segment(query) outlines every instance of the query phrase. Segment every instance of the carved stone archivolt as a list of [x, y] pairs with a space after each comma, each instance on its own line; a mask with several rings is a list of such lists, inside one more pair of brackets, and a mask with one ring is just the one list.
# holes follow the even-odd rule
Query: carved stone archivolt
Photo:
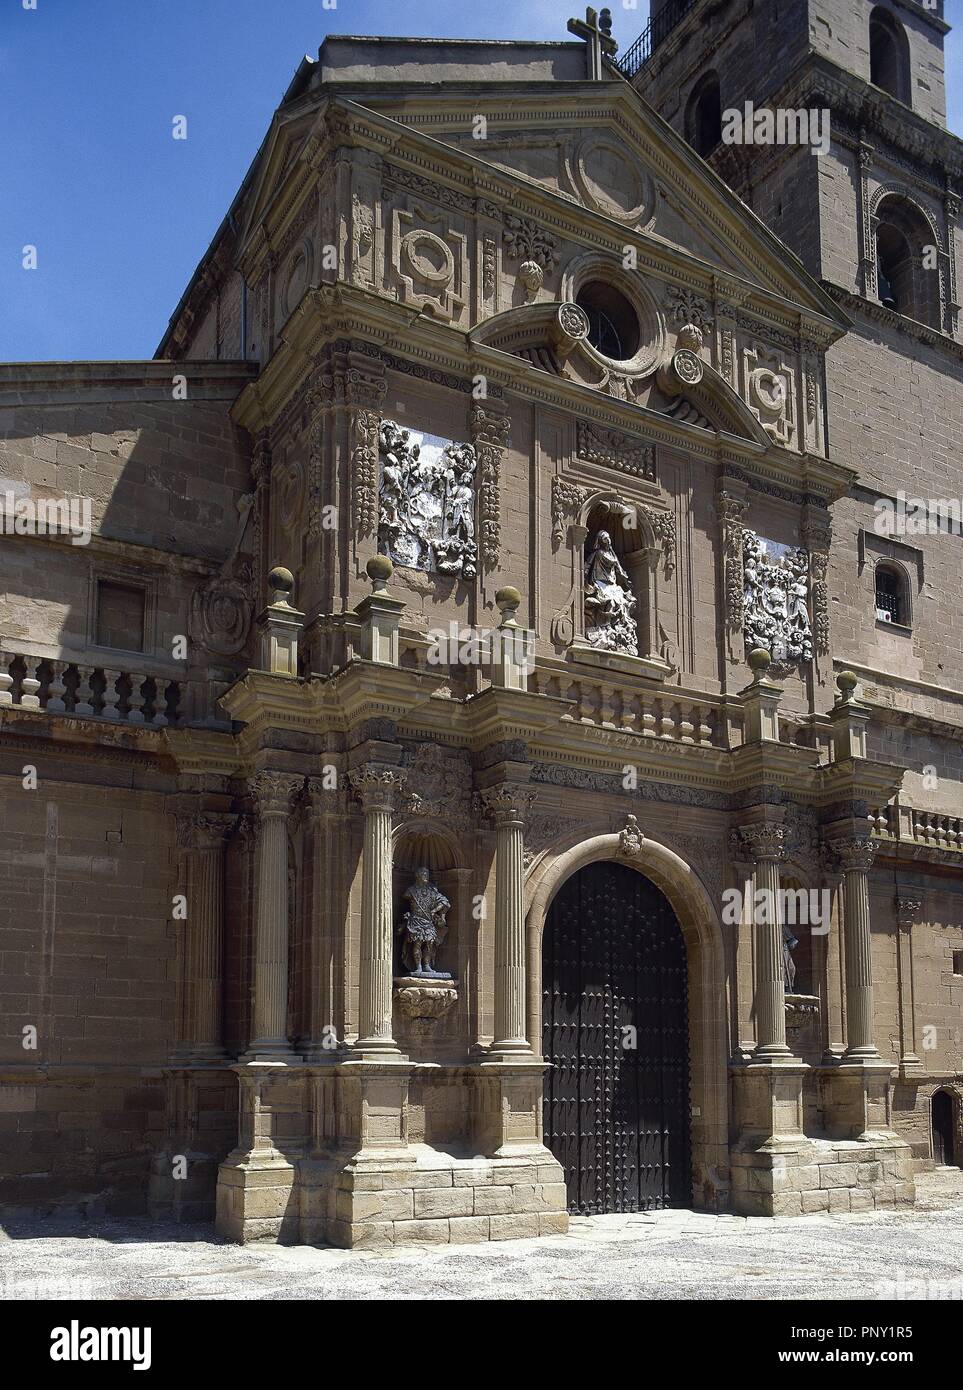
[[477, 460], [480, 503], [479, 516], [479, 538], [483, 565], [486, 570], [497, 567], [500, 545], [500, 480], [502, 455], [507, 445], [510, 421], [507, 415], [487, 409], [476, 402], [471, 411], [471, 437]]
[[380, 551], [401, 567], [467, 578], [476, 574], [477, 554], [474, 523], [476, 454], [472, 444], [449, 442], [432, 435], [416, 435], [388, 419], [380, 424], [379, 441], [381, 472], [378, 541]]
[[805, 550], [783, 546], [764, 540], [748, 528], [743, 534], [743, 616], [746, 651], [761, 647], [767, 649], [777, 670], [787, 671], [800, 662], [813, 659], [813, 647], [808, 602], [809, 555]]

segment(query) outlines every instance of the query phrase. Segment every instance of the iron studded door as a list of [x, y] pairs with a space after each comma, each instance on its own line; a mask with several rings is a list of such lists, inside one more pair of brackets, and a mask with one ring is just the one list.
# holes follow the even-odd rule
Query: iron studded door
[[544, 1140], [565, 1169], [570, 1211], [583, 1215], [691, 1205], [686, 948], [677, 920], [665, 896], [646, 877], [623, 865], [603, 861], [584, 868], [565, 883], [550, 907], [543, 940], [543, 1054], [552, 1064], [545, 1078]]

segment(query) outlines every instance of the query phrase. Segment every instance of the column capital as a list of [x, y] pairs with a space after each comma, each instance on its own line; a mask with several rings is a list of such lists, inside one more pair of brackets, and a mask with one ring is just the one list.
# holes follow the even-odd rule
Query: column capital
[[376, 764], [366, 764], [349, 772], [349, 780], [355, 795], [360, 802], [364, 811], [383, 810], [391, 812], [395, 809], [407, 782], [407, 774], [397, 769]]
[[833, 845], [843, 872], [868, 872], [872, 867], [878, 848], [877, 844], [867, 837], [854, 837], [848, 839], [837, 841]]
[[273, 815], [287, 815], [290, 810], [292, 799], [303, 783], [304, 779], [302, 775], [272, 770], [257, 771], [249, 780], [248, 787], [257, 805], [258, 814], [262, 817]]
[[491, 817], [498, 829], [507, 826], [523, 826], [534, 802], [537, 794], [535, 789], [525, 784], [504, 782], [480, 791], [480, 800], [485, 812]]
[[744, 848], [755, 862], [767, 860], [782, 862], [787, 857], [788, 843], [788, 832], [784, 825], [766, 822], [738, 826], [739, 839]]
[[182, 812], [177, 814], [177, 841], [180, 848], [190, 850], [218, 849], [222, 847], [228, 835], [237, 823], [239, 818], [236, 814], [207, 811], [199, 812]]
[[327, 777], [313, 775], [306, 777], [303, 790], [304, 802], [312, 815], [325, 816], [344, 813], [345, 807], [345, 789], [341, 773], [338, 771], [335, 785], [331, 785]]
[[919, 919], [923, 906], [923, 896], [921, 892], [898, 892], [894, 899], [897, 919], [900, 930], [908, 932]]

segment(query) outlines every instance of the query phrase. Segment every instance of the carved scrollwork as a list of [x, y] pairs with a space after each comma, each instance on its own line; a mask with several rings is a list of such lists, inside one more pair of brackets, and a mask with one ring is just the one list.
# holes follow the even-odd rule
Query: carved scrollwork
[[557, 241], [553, 235], [542, 228], [532, 220], [508, 213], [505, 219], [504, 243], [510, 257], [516, 260], [536, 262], [546, 273], [554, 269], [558, 259]]
[[873, 865], [878, 847], [876, 843], [868, 838], [855, 837], [835, 842], [834, 847], [843, 872], [869, 872]]
[[510, 420], [508, 416], [487, 410], [476, 402], [471, 411], [471, 436], [477, 459], [480, 485], [480, 542], [483, 565], [487, 569], [494, 569], [498, 562], [500, 545], [500, 478], [502, 454], [507, 445]]
[[564, 540], [566, 524], [574, 518], [584, 504], [586, 497], [585, 490], [572, 483], [566, 481], [556, 475], [552, 479], [552, 541], [555, 548]]
[[654, 446], [648, 445], [620, 431], [580, 420], [577, 425], [577, 452], [579, 457], [594, 463], [617, 469], [632, 476], [654, 480], [656, 475]]
[[379, 810], [393, 811], [396, 807], [407, 783], [407, 775], [395, 768], [384, 767], [377, 764], [366, 764], [349, 772], [349, 782], [364, 811]]
[[788, 844], [788, 834], [785, 826], [773, 823], [757, 823], [738, 828], [736, 845], [746, 850], [753, 861], [768, 860], [783, 861], [786, 856]]

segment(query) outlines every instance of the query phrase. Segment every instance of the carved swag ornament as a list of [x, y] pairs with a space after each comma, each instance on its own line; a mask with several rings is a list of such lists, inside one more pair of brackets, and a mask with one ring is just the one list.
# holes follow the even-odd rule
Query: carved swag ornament
[[472, 444], [447, 442], [425, 434], [419, 443], [411, 439], [410, 431], [387, 419], [380, 425], [379, 440], [381, 467], [379, 522], [379, 550], [401, 567], [458, 576], [469, 580], [476, 574], [477, 554], [474, 523], [476, 454]]

